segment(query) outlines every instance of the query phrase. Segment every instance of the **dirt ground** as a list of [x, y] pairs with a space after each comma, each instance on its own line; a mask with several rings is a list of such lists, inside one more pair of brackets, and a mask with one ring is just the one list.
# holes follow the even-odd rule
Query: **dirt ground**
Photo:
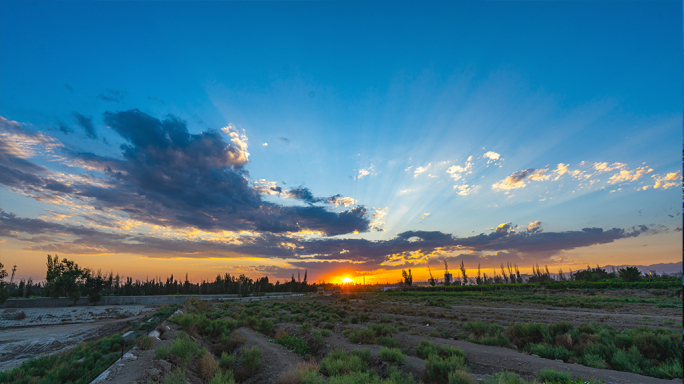
[[149, 312], [154, 311], [154, 307], [135, 306], [54, 308], [16, 309], [8, 309], [0, 310], [0, 338], [0, 370], [10, 369], [33, 357], [48, 355], [65, 351], [83, 342], [104, 337], [121, 330]]
[[[552, 368], [582, 379], [599, 379], [608, 384], [651, 384], [680, 382], [682, 379], [666, 380], [625, 372], [595, 368], [543, 358], [519, 352], [513, 349], [482, 345], [459, 340], [463, 322], [479, 320], [506, 326], [514, 322], [542, 322], [547, 324], [559, 321], [568, 321], [576, 325], [587, 322], [595, 322], [622, 329], [646, 325], [651, 327], [664, 326], [674, 329], [681, 328], [682, 317], [681, 308], [654, 308], [638, 303], [629, 304], [619, 308], [594, 309], [572, 308], [552, 308], [543, 305], [506, 303], [484, 303], [456, 306], [449, 308], [428, 306], [423, 303], [408, 303], [381, 296], [362, 296], [345, 304], [335, 297], [307, 296], [295, 299], [295, 301], [314, 302], [345, 309], [357, 316], [364, 312], [371, 319], [361, 325], [347, 321], [334, 323], [331, 336], [324, 338], [324, 343], [313, 349], [306, 359], [270, 341], [274, 334], [266, 335], [242, 326], [233, 332], [242, 336], [246, 341], [242, 346], [258, 345], [264, 351], [264, 361], [258, 372], [250, 377], [241, 377], [239, 382], [258, 384], [275, 382], [283, 373], [293, 370], [307, 359], [319, 361], [327, 355], [334, 346], [350, 351], [367, 348], [372, 353], [371, 368], [382, 374], [389, 364], [378, 357], [381, 345], [353, 343], [341, 334], [347, 329], [363, 328], [383, 317], [390, 317], [391, 325], [405, 329], [392, 337], [409, 353], [404, 362], [397, 367], [402, 371], [411, 374], [417, 379], [423, 379], [425, 362], [415, 355], [414, 348], [423, 340], [428, 340], [435, 344], [455, 347], [464, 351], [471, 369], [470, 376], [479, 382], [498, 372], [505, 371], [513, 372], [529, 380], [536, 378], [542, 368]], [[125, 358], [117, 363], [99, 379], [99, 383], [135, 383], [160, 382], [178, 365], [171, 359], [162, 360], [155, 358], [154, 349], [143, 351], [136, 348]], [[300, 323], [282, 322], [275, 324], [275, 329], [282, 328], [287, 334], [299, 337], [312, 345], [312, 332], [318, 329], [315, 321], [313, 330], [303, 331]], [[167, 321], [162, 324], [167, 330], [159, 339], [155, 338], [155, 347], [168, 346], [181, 328], [172, 322]], [[203, 338], [189, 331], [200, 346], [214, 352], [221, 341]], [[197, 369], [192, 362], [186, 371], [187, 383], [198, 384], [203, 382], [197, 373]], [[446, 331], [450, 335], [435, 337], [435, 332], [442, 334]], [[215, 360], [219, 358], [220, 353], [215, 353]]]

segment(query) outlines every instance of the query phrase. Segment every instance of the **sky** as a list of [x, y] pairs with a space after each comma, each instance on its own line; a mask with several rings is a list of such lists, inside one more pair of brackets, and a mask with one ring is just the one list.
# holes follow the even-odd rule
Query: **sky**
[[637, 2], [1, 2], [0, 14], [0, 264], [17, 266], [17, 278], [44, 279], [46, 254], [58, 254], [91, 269], [144, 279], [188, 274], [191, 281], [212, 280], [218, 274], [263, 276], [282, 281], [307, 269], [309, 281], [338, 281], [345, 277], [369, 283], [399, 280], [402, 269], [412, 269], [416, 280], [428, 279], [428, 266], [439, 276], [445, 265], [489, 272], [503, 263], [516, 264], [524, 274], [537, 264], [567, 271], [597, 265], [644, 265], [682, 261], [682, 2]]

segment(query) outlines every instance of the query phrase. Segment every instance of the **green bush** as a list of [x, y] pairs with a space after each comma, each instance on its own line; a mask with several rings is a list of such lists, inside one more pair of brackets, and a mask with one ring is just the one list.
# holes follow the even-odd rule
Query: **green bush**
[[523, 379], [519, 376], [513, 373], [509, 372], [501, 372], [491, 376], [487, 383], [488, 384], [533, 384]]
[[153, 338], [145, 335], [141, 335], [136, 341], [136, 346], [142, 350], [148, 350], [152, 348], [153, 346]]
[[259, 322], [257, 326], [257, 331], [258, 331], [264, 334], [271, 334], [273, 331], [274, 326], [273, 321], [272, 321], [268, 319], [262, 318]]
[[231, 371], [223, 372], [219, 369], [209, 382], [208, 380], [207, 384], [236, 384], [236, 383], [233, 376], [233, 372]]
[[341, 348], [334, 347], [328, 356], [321, 360], [319, 365], [320, 371], [330, 377], [349, 374], [352, 373], [359, 373], [368, 371], [368, 363], [358, 356], [357, 355], [349, 354]]
[[163, 360], [165, 360], [167, 357], [169, 352], [169, 348], [165, 346], [162, 346], [155, 348], [155, 355], [158, 359]]
[[226, 371], [232, 370], [234, 369], [237, 357], [235, 354], [229, 354], [225, 352], [224, 351], [221, 355], [219, 362], [219, 366]]
[[183, 364], [187, 364], [190, 360], [192, 356], [199, 352], [199, 347], [196, 342], [192, 340], [188, 334], [184, 332], [179, 332], [176, 336], [170, 348], [170, 352], [178, 357], [182, 360]]
[[358, 329], [354, 330], [349, 333], [349, 338], [351, 342], [356, 343], [365, 343], [372, 344], [376, 342], [376, 335], [374, 331], [369, 328], [364, 329]]
[[550, 343], [552, 340], [548, 329], [544, 324], [536, 323], [515, 323], [508, 327], [505, 333], [508, 338], [521, 350], [526, 344], [535, 343], [541, 343], [545, 342]]
[[575, 354], [572, 352], [565, 348], [544, 343], [545, 344], [528, 344], [527, 348], [530, 353], [537, 355], [544, 358], [551, 359], [558, 359], [562, 360], [566, 362]]
[[300, 329], [304, 332], [309, 332], [311, 330], [312, 326], [312, 324], [307, 322], [303, 322], [305, 323], [301, 324]]
[[369, 329], [373, 331], [374, 332], [376, 336], [380, 337], [381, 336], [390, 336], [398, 332], [397, 328], [393, 326], [386, 324], [381, 324], [383, 323], [379, 324], [373, 324], [369, 325]]
[[569, 332], [573, 329], [573, 325], [571, 323], [565, 321], [553, 323], [548, 327], [551, 338], [552, 337], [556, 337], [559, 334], [564, 334]]
[[378, 344], [385, 347], [390, 348], [397, 348], [400, 346], [398, 341], [394, 340], [391, 336], [380, 336], [378, 340]]
[[541, 370], [538, 375], [539, 380], [545, 383], [561, 383], [563, 384], [569, 382], [571, 378], [570, 374], [564, 372], [560, 372], [555, 370], [546, 368]]
[[457, 370], [448, 374], [448, 384], [474, 384], [475, 382], [466, 372]]
[[185, 370], [182, 368], [177, 368], [177, 369], [169, 373], [164, 379], [163, 384], [184, 384], [186, 383], [186, 379]]
[[282, 345], [289, 350], [294, 352], [304, 357], [309, 351], [309, 347], [305, 341], [294, 336], [287, 335], [278, 340], [269, 340], [269, 341]]
[[430, 382], [439, 383], [448, 383], [449, 378], [449, 374], [459, 370], [467, 370], [464, 357], [455, 355], [447, 357], [441, 357], [436, 354], [430, 354], [425, 362], [425, 374]]
[[481, 337], [485, 335], [489, 329], [489, 325], [486, 323], [482, 321], [478, 320], [479, 321], [471, 322], [467, 322], [462, 325], [463, 328], [471, 332], [477, 337]]
[[351, 352], [351, 355], [356, 356], [357, 356], [362, 359], [365, 363], [370, 363], [371, 359], [371, 353], [369, 349], [358, 349]]
[[251, 347], [243, 347], [238, 361], [240, 365], [248, 372], [252, 375], [257, 372], [261, 365], [263, 360], [263, 351], [259, 346], [255, 345]]
[[404, 358], [405, 360], [406, 355], [404, 355], [400, 349], [396, 348], [392, 348], [382, 347], [379, 352], [379, 356], [382, 360], [386, 361], [395, 362], [398, 364], [403, 364]]
[[322, 334], [324, 337], [328, 337], [332, 335], [332, 331], [329, 329], [324, 329], [322, 330]]
[[441, 357], [446, 357], [457, 356], [465, 359], [465, 353], [457, 348], [446, 346], [439, 346], [432, 343], [427, 340], [422, 340], [416, 348], [415, 346], [415, 353], [419, 358], [424, 359], [428, 358], [431, 355], [435, 354]]

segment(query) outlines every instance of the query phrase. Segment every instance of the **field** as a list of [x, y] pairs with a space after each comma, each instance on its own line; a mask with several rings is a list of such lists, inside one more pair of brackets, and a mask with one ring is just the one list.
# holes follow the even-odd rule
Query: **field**
[[[154, 331], [148, 336], [143, 333], [135, 342], [136, 347], [95, 381], [105, 383], [282, 383], [471, 383], [478, 382], [493, 383], [667, 383], [682, 379], [682, 350], [681, 345], [682, 313], [681, 297], [672, 290], [578, 290], [479, 292], [400, 292], [344, 294], [340, 296], [306, 295], [294, 298], [249, 302], [205, 302], [192, 299], [172, 315], [174, 308], [164, 308], [137, 328]], [[14, 370], [0, 373], [0, 381], [22, 383], [59, 382], [54, 368], [60, 364], [54, 356], [50, 361], [37, 359]], [[91, 349], [110, 362], [121, 340], [114, 339], [78, 348]], [[68, 366], [75, 370], [83, 356], [71, 353]], [[92, 367], [101, 367], [93, 360]]]

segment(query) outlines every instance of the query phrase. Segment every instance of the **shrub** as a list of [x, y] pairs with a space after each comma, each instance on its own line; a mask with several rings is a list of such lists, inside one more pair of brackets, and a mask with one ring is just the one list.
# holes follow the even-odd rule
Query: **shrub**
[[570, 374], [564, 372], [560, 372], [552, 369], [545, 368], [540, 371], [538, 375], [539, 380], [545, 383], [565, 383], [570, 382], [571, 378]]
[[227, 371], [232, 370], [234, 369], [237, 357], [235, 354], [230, 354], [223, 352], [220, 357], [219, 364], [221, 368]]
[[482, 321], [478, 320], [479, 321], [471, 322], [467, 322], [463, 324], [463, 328], [471, 332], [477, 337], [481, 337], [485, 335], [485, 334], [489, 329], [489, 325], [486, 323]]
[[374, 332], [376, 336], [390, 336], [398, 332], [398, 330], [393, 326], [386, 324], [371, 324], [368, 328]]
[[235, 332], [229, 335], [224, 335], [221, 340], [227, 350], [231, 352], [243, 345], [247, 341], [245, 337], [241, 334], [237, 332]]
[[169, 373], [164, 379], [163, 384], [185, 384], [186, 382], [185, 370], [181, 368], [177, 368], [177, 369]]
[[513, 373], [509, 372], [502, 372], [493, 375], [487, 383], [488, 384], [532, 384], [527, 381], [523, 379], [519, 376]]
[[448, 384], [474, 384], [475, 382], [466, 372], [462, 371], [458, 370], [460, 371], [455, 371], [448, 374]]
[[649, 362], [646, 361], [635, 346], [633, 346], [626, 351], [618, 350], [612, 357], [610, 363], [614, 369], [622, 371], [637, 373], [642, 373], [643, 369], [642, 368], [647, 366]]
[[324, 337], [328, 337], [332, 335], [332, 331], [328, 329], [324, 329], [322, 330], [322, 334]]
[[382, 360], [386, 361], [395, 362], [398, 364], [402, 364], [406, 356], [402, 353], [400, 349], [396, 348], [392, 348], [382, 347], [379, 352], [379, 356]]
[[236, 384], [236, 383], [233, 376], [233, 372], [231, 371], [223, 372], [219, 370], [218, 370], [211, 380], [208, 381], [207, 384]]
[[573, 328], [572, 324], [568, 322], [564, 321], [560, 322], [553, 323], [547, 328], [549, 328], [549, 332], [551, 337], [555, 337], [559, 334], [564, 334], [570, 332]]
[[303, 332], [307, 333], [311, 330], [312, 326], [312, 324], [307, 322], [304, 322], [300, 327], [300, 328]]
[[569, 333], [564, 333], [566, 334], [558, 334], [556, 335], [554, 340], [556, 345], [567, 349], [572, 349], [573, 343], [573, 342], [572, 338]]
[[180, 332], [180, 333], [176, 335], [170, 349], [170, 352], [178, 357], [182, 360], [183, 364], [187, 364], [189, 362], [193, 355], [199, 352], [199, 348], [195, 341], [192, 340], [188, 334], [184, 332]]
[[136, 344], [140, 350], [148, 350], [152, 348], [153, 346], [153, 338], [145, 335], [141, 335], [136, 341]]
[[266, 334], [270, 334], [273, 332], [273, 328], [274, 326], [272, 321], [268, 319], [262, 318], [258, 324], [257, 329], [260, 332]]
[[282, 345], [289, 350], [294, 352], [302, 356], [304, 356], [309, 352], [309, 348], [305, 341], [294, 336], [285, 336], [279, 340], [272, 340], [276, 343]]
[[364, 329], [360, 329], [354, 330], [350, 332], [349, 337], [350, 341], [354, 343], [365, 343], [372, 344], [376, 342], [376, 336], [374, 331], [369, 328]]
[[318, 366], [315, 361], [310, 361], [310, 362], [298, 364], [295, 370], [283, 373], [279, 377], [275, 382], [275, 384], [324, 384], [325, 380], [318, 372]]
[[287, 332], [282, 328], [278, 328], [276, 331], [275, 335], [275, 339], [278, 340], [280, 340], [285, 337], [288, 336]]
[[385, 347], [390, 348], [397, 348], [400, 346], [398, 341], [394, 340], [391, 336], [381, 336], [378, 340], [378, 344]]
[[591, 367], [598, 368], [604, 368], [604, 369], [609, 367], [607, 363], [603, 359], [601, 355], [597, 354], [584, 354], [581, 359], [582, 363], [583, 364]]
[[251, 347], [243, 347], [241, 350], [241, 354], [238, 360], [239, 364], [248, 372], [252, 375], [257, 372], [261, 365], [263, 360], [263, 351], [259, 346], [255, 345]]
[[356, 355], [351, 355], [342, 349], [337, 347], [334, 347], [328, 356], [321, 360], [320, 365], [320, 371], [330, 377], [340, 375], [354, 373], [364, 372], [368, 371], [368, 363], [366, 362], [360, 357]]
[[208, 381], [213, 378], [217, 371], [220, 363], [216, 361], [211, 353], [205, 353], [202, 357], [197, 360], [197, 367], [201, 377], [206, 381]]
[[425, 363], [425, 374], [428, 380], [429, 381], [437, 383], [448, 383], [449, 374], [459, 370], [463, 370], [467, 369], [465, 362], [465, 358], [460, 356], [441, 357], [436, 354], [430, 354]]
[[446, 346], [439, 346], [432, 343], [426, 340], [422, 340], [419, 345], [415, 348], [415, 352], [417, 357], [424, 359], [428, 358], [431, 355], [435, 354], [441, 357], [447, 357], [456, 356], [465, 359], [465, 353], [457, 348]]
[[519, 348], [522, 349], [526, 344], [533, 343], [551, 342], [551, 339], [548, 328], [543, 324], [537, 323], [523, 323], [525, 324], [515, 323], [508, 327], [505, 333], [508, 338]]
[[543, 344], [529, 344], [527, 348], [528, 348], [530, 353], [537, 355], [544, 358], [551, 359], [560, 359], [566, 362], [573, 356], [572, 352], [562, 347], [554, 346], [545, 343]]
[[358, 349], [351, 352], [352, 355], [357, 356], [363, 360], [361, 361], [367, 362], [365, 363], [370, 363], [371, 359], [371, 353], [369, 349]]
[[155, 348], [155, 355], [158, 359], [163, 360], [165, 360], [167, 357], [169, 352], [169, 348], [164, 346], [159, 346], [161, 347]]

